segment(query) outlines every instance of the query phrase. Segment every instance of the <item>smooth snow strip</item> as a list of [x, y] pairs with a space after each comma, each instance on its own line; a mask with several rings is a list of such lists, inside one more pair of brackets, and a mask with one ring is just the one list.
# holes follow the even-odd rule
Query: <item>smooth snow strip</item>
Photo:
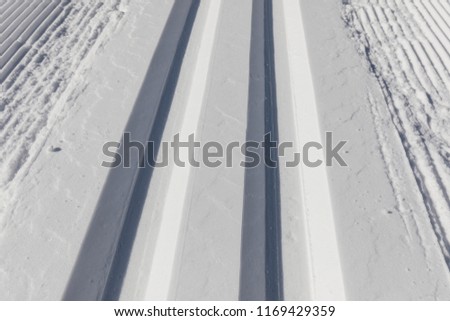
[[[345, 291], [339, 253], [328, 181], [326, 167], [322, 166], [312, 168], [302, 165], [301, 170], [301, 176], [303, 208], [307, 223], [305, 231], [309, 246], [309, 257], [312, 286], [311, 292], [313, 300], [340, 300], [345, 299]], [[283, 0], [288, 58], [290, 69], [291, 88], [298, 142], [299, 146], [303, 146], [308, 142], [322, 142], [319, 120], [317, 112], [314, 87], [307, 50], [307, 45], [303, 23], [300, 0]], [[310, 153], [311, 159], [324, 159], [322, 151], [318, 151], [315, 155]]]
[[[184, 213], [185, 202], [189, 193], [188, 189], [192, 166], [187, 165], [186, 167], [174, 166], [170, 177], [170, 181], [161, 215], [161, 224], [155, 246], [149, 278], [145, 293], [144, 300], [169, 300], [172, 286], [172, 279], [176, 266], [176, 259], [178, 252], [178, 246]], [[186, 106], [185, 115], [180, 131], [180, 141], [187, 141], [190, 134], [196, 132], [204, 103], [208, 74], [213, 52], [221, 5], [222, 1], [210, 1], [207, 5], [209, 6], [201, 40], [196, 63], [192, 75], [192, 81]], [[183, 148], [180, 152], [180, 159], [188, 161], [189, 156], [187, 150]]]

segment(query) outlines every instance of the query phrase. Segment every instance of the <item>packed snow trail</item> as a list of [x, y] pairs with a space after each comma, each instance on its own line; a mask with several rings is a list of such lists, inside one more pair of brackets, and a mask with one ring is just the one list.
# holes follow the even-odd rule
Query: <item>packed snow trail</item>
[[[355, 0], [351, 1], [252, 0], [82, 1], [55, 0], [35, 1], [0, 0], [0, 215], [0, 281], [2, 298], [88, 300], [335, 300], [366, 298], [449, 298], [450, 234], [448, 102], [450, 98], [450, 6], [448, 1]], [[267, 146], [255, 150], [264, 162], [253, 168], [240, 165], [246, 157], [240, 149], [232, 149], [225, 166], [178, 167], [170, 158], [167, 167], [138, 166], [163, 156], [163, 143], [171, 142], [177, 133], [184, 142], [191, 133], [200, 143], [239, 144], [264, 141], [268, 133], [273, 143], [292, 142], [295, 148], [286, 155]], [[350, 161], [348, 167], [309, 167], [305, 162], [289, 168], [285, 162], [309, 142], [324, 146], [332, 143], [328, 131], [349, 142], [345, 150]], [[130, 168], [101, 168], [102, 143], [123, 139], [119, 152], [124, 157], [126, 139], [144, 144], [144, 153], [130, 152]], [[311, 148], [309, 160], [325, 160], [324, 151]], [[182, 149], [181, 159], [192, 156]], [[148, 140], [157, 148], [152, 154]]]
[[[185, 190], [195, 176], [188, 168], [172, 168], [168, 174], [174, 179], [173, 183], [168, 181], [159, 220], [156, 226], [143, 229], [142, 213], [146, 213], [145, 204], [155, 199], [150, 191], [155, 169], [136, 167], [145, 160], [134, 157], [130, 160], [134, 167], [112, 169], [101, 196], [66, 292], [65, 299], [119, 299], [123, 288], [128, 288], [127, 273], [135, 273], [129, 265], [133, 260], [133, 246], [141, 247], [140, 233], [157, 232], [152, 241], [151, 263], [147, 281], [148, 289], [143, 293], [146, 298], [167, 299], [172, 297], [183, 243], [182, 236], [186, 234], [185, 203], [189, 203], [188, 194], [178, 200], [179, 191]], [[133, 139], [144, 143], [147, 137], [158, 145], [167, 130], [166, 121], [176, 111], [171, 111], [180, 73], [187, 68], [193, 68], [193, 77], [200, 82], [188, 89], [184, 109], [189, 111], [189, 117], [176, 128], [185, 136], [197, 130], [201, 116], [206, 82], [211, 68], [207, 58], [212, 56], [214, 34], [221, 7], [219, 2], [204, 12], [207, 35], [199, 40], [202, 47], [198, 51], [204, 65], [194, 68], [183, 63], [186, 50], [194, 23], [202, 23], [195, 17], [200, 2], [187, 3], [176, 0], [148, 72], [125, 132]], [[284, 299], [283, 288], [282, 241], [280, 197], [280, 167], [277, 153], [268, 147], [258, 150], [263, 161], [256, 168], [246, 168], [243, 195], [239, 298], [243, 300], [280, 300]], [[299, 3], [292, 1], [283, 3], [283, 19], [287, 24], [287, 54], [293, 50], [301, 53], [301, 59], [288, 56], [293, 69], [297, 74], [275, 74], [273, 10], [271, 0], [254, 0], [252, 4], [252, 20], [249, 74], [247, 141], [264, 142], [268, 133], [272, 141], [278, 142], [278, 128], [276, 78], [293, 85], [292, 92], [300, 91], [304, 97], [315, 96], [307, 66], [306, 41], [299, 42], [295, 39], [303, 39], [301, 25], [289, 26], [295, 19], [302, 19]], [[323, 185], [317, 185], [318, 170], [311, 171], [309, 181], [306, 166], [297, 179], [303, 182], [303, 208], [299, 214], [307, 223], [308, 232], [300, 236], [310, 247], [303, 257], [310, 266], [312, 293], [316, 298], [341, 298], [343, 290], [337, 249], [331, 250], [335, 246], [331, 206], [311, 197], [327, 189], [325, 171], [321, 171]], [[297, 117], [297, 128], [305, 128], [295, 140], [298, 145], [310, 139], [320, 140], [318, 126], [313, 130], [308, 124], [317, 124], [317, 113], [312, 102], [311, 110]], [[293, 96], [292, 110], [302, 110]], [[318, 231], [327, 228], [328, 242]], [[331, 264], [337, 275], [328, 271]], [[319, 284], [320, 280], [331, 287], [327, 288]], [[277, 162], [276, 167], [270, 166], [270, 160]], [[315, 191], [310, 191], [314, 184], [318, 186]], [[299, 60], [304, 66], [294, 65]], [[327, 215], [317, 215], [323, 211]], [[149, 118], [144, 122], [143, 115]]]

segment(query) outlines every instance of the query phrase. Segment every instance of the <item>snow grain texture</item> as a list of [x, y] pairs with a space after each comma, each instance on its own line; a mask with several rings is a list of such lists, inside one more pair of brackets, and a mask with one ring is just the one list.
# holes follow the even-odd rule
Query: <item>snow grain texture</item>
[[[356, 0], [344, 5], [344, 19], [358, 45], [359, 52], [366, 58], [370, 71], [376, 78], [384, 96], [390, 119], [394, 126], [418, 189], [418, 194], [426, 209], [429, 221], [435, 234], [445, 260], [450, 269], [450, 201], [448, 192], [450, 188], [450, 133], [448, 129], [450, 122], [450, 76], [449, 72], [450, 64], [450, 3], [446, 0], [416, 0], [410, 1], [388, 0]], [[396, 160], [393, 156], [385, 153], [385, 161], [390, 170], [393, 187], [402, 185], [402, 178], [395, 174]], [[407, 214], [414, 211], [401, 201], [401, 197], [396, 193], [399, 203], [397, 211]], [[384, 111], [372, 107], [373, 116], [376, 121], [383, 118]], [[379, 132], [378, 138], [384, 150], [387, 142], [383, 140], [383, 135]]]
[[[128, 0], [111, 0], [103, 1], [83, 0], [79, 1], [4, 1], [3, 8], [21, 3], [23, 11], [28, 6], [45, 3], [50, 7], [57, 5], [53, 13], [60, 11], [55, 17], [51, 13], [37, 26], [38, 20], [29, 21], [24, 30], [37, 30], [28, 38], [33, 40], [24, 45], [27, 49], [1, 84], [0, 99], [0, 249], [0, 286], [3, 290], [0, 297], [4, 299], [58, 299], [65, 273], [70, 273], [70, 259], [78, 252], [78, 243], [72, 237], [75, 230], [82, 236], [84, 212], [89, 211], [82, 202], [75, 202], [75, 198], [87, 203], [93, 193], [94, 187], [87, 194], [86, 189], [68, 188], [69, 182], [80, 187], [89, 178], [93, 181], [87, 186], [95, 186], [97, 177], [88, 166], [81, 167], [80, 155], [87, 150], [86, 141], [77, 143], [84, 138], [84, 122], [91, 117], [98, 96], [92, 94], [89, 103], [82, 108], [80, 117], [76, 116], [81, 107], [79, 98], [89, 87], [89, 77], [93, 62], [121, 24], [128, 9]], [[75, 123], [68, 126], [65, 120], [72, 117]], [[43, 17], [43, 11], [36, 11], [35, 18]], [[66, 124], [67, 133], [60, 131], [62, 124]], [[73, 131], [80, 136], [74, 140]], [[2, 13], [13, 13], [11, 8]], [[92, 145], [96, 136], [90, 136]], [[17, 11], [15, 15], [20, 16], [21, 11]], [[98, 136], [102, 133], [92, 130]], [[69, 215], [75, 211], [76, 215]]]
[[[124, 5], [122, 0], [112, 0], [100, 2], [91, 0], [75, 1], [38, 1], [8, 2], [4, 4], [6, 8], [4, 15], [11, 18], [10, 25], [6, 19], [0, 27], [0, 36], [5, 38], [0, 39], [0, 51], [5, 53], [2, 58], [17, 44], [21, 45], [6, 63], [0, 74], [1, 89], [0, 94], [0, 188], [2, 196], [0, 200], [0, 213], [3, 213], [14, 198], [14, 187], [27, 175], [28, 169], [41, 151], [51, 130], [57, 122], [62, 120], [64, 112], [84, 89], [83, 75], [89, 68], [90, 62], [97, 49], [105, 43], [124, 14]], [[48, 152], [59, 152], [61, 148], [53, 145]], [[0, 231], [5, 228], [5, 215], [2, 215]]]

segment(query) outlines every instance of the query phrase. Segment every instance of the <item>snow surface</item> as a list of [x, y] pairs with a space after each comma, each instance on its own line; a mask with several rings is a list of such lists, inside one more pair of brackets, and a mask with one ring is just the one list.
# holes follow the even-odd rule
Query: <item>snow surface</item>
[[[271, 231], [255, 210], [255, 226], [246, 226], [249, 200], [247, 170], [238, 166], [243, 156], [236, 153], [232, 168], [178, 167], [173, 164], [150, 171], [137, 169], [111, 171], [101, 166], [103, 143], [120, 140], [124, 131], [130, 131], [143, 140], [159, 130], [162, 141], [170, 141], [177, 132], [185, 137], [194, 132], [199, 142], [242, 142], [257, 133], [247, 112], [251, 103], [266, 105], [263, 92], [248, 90], [264, 83], [257, 67], [272, 60], [259, 48], [258, 37], [269, 37], [256, 21], [273, 27], [274, 49], [272, 66], [275, 71], [276, 99], [279, 141], [291, 141], [298, 147], [311, 140], [323, 142], [327, 131], [333, 132], [334, 140], [348, 140], [344, 153], [349, 166], [279, 168], [279, 195], [281, 275], [275, 276], [282, 286], [281, 300], [327, 299], [370, 300], [450, 300], [450, 160], [450, 0], [272, 0], [273, 19], [263, 19], [254, 2], [269, 0], [102, 0], [30, 0], [24, 1], [0, 0], [0, 300], [120, 299], [237, 300], [245, 293], [256, 293], [255, 298], [265, 298], [271, 275], [262, 263], [273, 259], [264, 242]], [[256, 268], [251, 278], [241, 278], [253, 264]], [[243, 258], [244, 244], [252, 254]], [[267, 208], [267, 199], [255, 203]]]

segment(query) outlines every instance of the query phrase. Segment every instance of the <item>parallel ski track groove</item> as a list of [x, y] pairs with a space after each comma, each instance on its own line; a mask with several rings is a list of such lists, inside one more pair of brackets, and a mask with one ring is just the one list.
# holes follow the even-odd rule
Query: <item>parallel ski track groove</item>
[[[65, 300], [115, 300], [119, 298], [127, 266], [152, 173], [151, 166], [144, 166], [146, 159], [133, 155], [130, 160], [131, 168], [116, 168], [111, 170], [99, 200], [92, 220], [64, 295]], [[157, 153], [172, 101], [184, 55], [199, 5], [199, 0], [176, 0], [173, 7], [147, 72], [145, 79], [124, 132], [132, 134], [130, 139], [139, 141], [146, 145], [147, 141], [153, 142]], [[155, 159], [154, 155], [147, 154], [149, 160]], [[123, 156], [123, 143], [120, 151]]]
[[[278, 163], [278, 156], [274, 149], [266, 148], [259, 150], [261, 162], [256, 168], [246, 168], [245, 189], [242, 236], [240, 300], [283, 300], [283, 281], [281, 245], [280, 181]], [[272, 0], [253, 0], [252, 35], [250, 73], [249, 104], [247, 131], [247, 141], [263, 142], [266, 134], [270, 134], [271, 140], [278, 143], [278, 133], [273, 32], [273, 15]], [[278, 165], [274, 167], [267, 166], [270, 159]]]

